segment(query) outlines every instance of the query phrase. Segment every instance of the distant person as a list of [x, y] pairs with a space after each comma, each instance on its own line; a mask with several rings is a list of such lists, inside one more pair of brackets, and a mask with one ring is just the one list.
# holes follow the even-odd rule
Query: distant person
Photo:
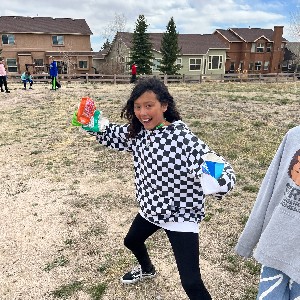
[[269, 167], [263, 180], [255, 203], [248, 220], [235, 248], [236, 253], [247, 258], [253, 256], [262, 265], [257, 300], [295, 300], [300, 299], [300, 125], [289, 130], [283, 139]]
[[0, 82], [1, 92], [4, 92], [3, 85], [5, 89], [6, 94], [7, 93], [10, 93], [9, 89], [8, 91], [7, 82], [7, 78], [6, 69], [4, 65], [4, 62], [1, 58], [0, 61]]
[[136, 80], [137, 68], [135, 63], [133, 63], [131, 67], [131, 81], [129, 82], [134, 83]]
[[50, 58], [51, 64], [50, 62], [49, 68], [49, 72], [51, 79], [51, 90], [56, 90], [56, 88], [60, 88], [61, 86], [59, 82], [57, 81], [58, 71], [57, 62], [52, 59], [54, 58]]
[[33, 82], [31, 74], [29, 71], [25, 71], [21, 76], [21, 79], [24, 85], [24, 88], [22, 89], [26, 90], [26, 85], [28, 81], [30, 85], [29, 89], [32, 89]]

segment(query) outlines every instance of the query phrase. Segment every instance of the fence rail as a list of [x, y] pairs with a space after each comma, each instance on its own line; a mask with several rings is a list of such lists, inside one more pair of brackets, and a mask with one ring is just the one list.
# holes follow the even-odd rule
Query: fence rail
[[[149, 76], [158, 78], [166, 83], [191, 83], [214, 82], [259, 82], [263, 83], [272, 82], [278, 82], [295, 81], [300, 80], [300, 73], [269, 73], [263, 74], [233, 73], [231, 74], [218, 74], [216, 75], [212, 74], [190, 75], [143, 75], [139, 77], [147, 77]], [[94, 83], [107, 83], [116, 84], [129, 83], [131, 76], [129, 75], [120, 75], [112, 74], [114, 75], [98, 74], [74, 74], [70, 75], [64, 74], [60, 74], [57, 80], [64, 82], [74, 82], [85, 83], [89, 82]], [[52, 78], [47, 74], [33, 74], [32, 77], [35, 82], [50, 83]], [[10, 82], [16, 82], [20, 81], [21, 74], [8, 75]]]

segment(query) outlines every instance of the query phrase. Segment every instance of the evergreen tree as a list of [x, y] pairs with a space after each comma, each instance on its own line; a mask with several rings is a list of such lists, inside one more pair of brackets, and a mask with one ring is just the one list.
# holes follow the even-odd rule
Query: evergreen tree
[[161, 65], [159, 66], [159, 70], [165, 74], [172, 75], [177, 74], [177, 71], [182, 67], [177, 65], [176, 64], [177, 59], [180, 54], [181, 50], [178, 45], [178, 34], [176, 31], [176, 26], [173, 18], [172, 16], [170, 20], [168, 23], [166, 32], [163, 35], [161, 44], [161, 48], [160, 48], [162, 55]]
[[151, 66], [153, 65], [152, 61], [154, 58], [152, 51], [152, 44], [150, 40], [150, 35], [146, 32], [148, 27], [144, 15], [139, 15], [139, 18], [137, 20], [132, 39], [132, 46], [130, 50], [130, 60], [129, 64], [131, 65], [135, 63], [137, 67], [137, 74], [151, 74], [152, 72]]
[[102, 44], [101, 50], [104, 50], [109, 49], [109, 48], [111, 45], [108, 39], [106, 39], [106, 40], [103, 45]]

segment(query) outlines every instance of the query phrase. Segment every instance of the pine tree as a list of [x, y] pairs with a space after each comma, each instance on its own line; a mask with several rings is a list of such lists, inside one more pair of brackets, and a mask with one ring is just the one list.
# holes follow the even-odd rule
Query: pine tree
[[176, 64], [177, 59], [180, 54], [181, 50], [178, 45], [178, 34], [176, 31], [176, 26], [173, 18], [172, 16], [170, 20], [168, 23], [166, 32], [163, 35], [161, 44], [161, 48], [160, 48], [162, 55], [161, 66], [160, 64], [159, 69], [162, 73], [166, 74], [171, 75], [177, 74], [177, 71], [182, 67], [177, 65]]
[[102, 44], [101, 50], [105, 50], [110, 48], [111, 44], [107, 38], [106, 40], [103, 45]]
[[150, 35], [146, 32], [148, 27], [144, 15], [139, 15], [137, 20], [132, 39], [132, 46], [130, 50], [130, 60], [129, 64], [131, 65], [135, 63], [137, 67], [137, 74], [151, 74], [152, 70], [151, 66], [153, 65], [152, 61], [154, 58], [152, 51], [152, 44], [150, 40]]

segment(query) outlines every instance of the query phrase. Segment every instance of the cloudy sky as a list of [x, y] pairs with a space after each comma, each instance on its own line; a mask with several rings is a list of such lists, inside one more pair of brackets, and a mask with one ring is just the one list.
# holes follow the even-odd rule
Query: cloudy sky
[[215, 29], [219, 28], [226, 29], [232, 27], [256, 27], [273, 29], [275, 24], [284, 26], [284, 37], [291, 41], [295, 39], [290, 35], [291, 15], [300, 10], [300, 0], [157, 0], [78, 0], [61, 0], [57, 1], [31, 0], [27, 1], [21, 0], [11, 0], [5, 1], [5, 5], [1, 5], [0, 10], [0, 15], [5, 16], [56, 17], [85, 19], [93, 33], [91, 38], [93, 51], [99, 51], [104, 41], [104, 34], [118, 16], [125, 21], [125, 31], [133, 32], [137, 19], [140, 14], [144, 15], [149, 26], [147, 32], [165, 32], [168, 21], [173, 16], [178, 33], [198, 33], [202, 34], [213, 33]]

